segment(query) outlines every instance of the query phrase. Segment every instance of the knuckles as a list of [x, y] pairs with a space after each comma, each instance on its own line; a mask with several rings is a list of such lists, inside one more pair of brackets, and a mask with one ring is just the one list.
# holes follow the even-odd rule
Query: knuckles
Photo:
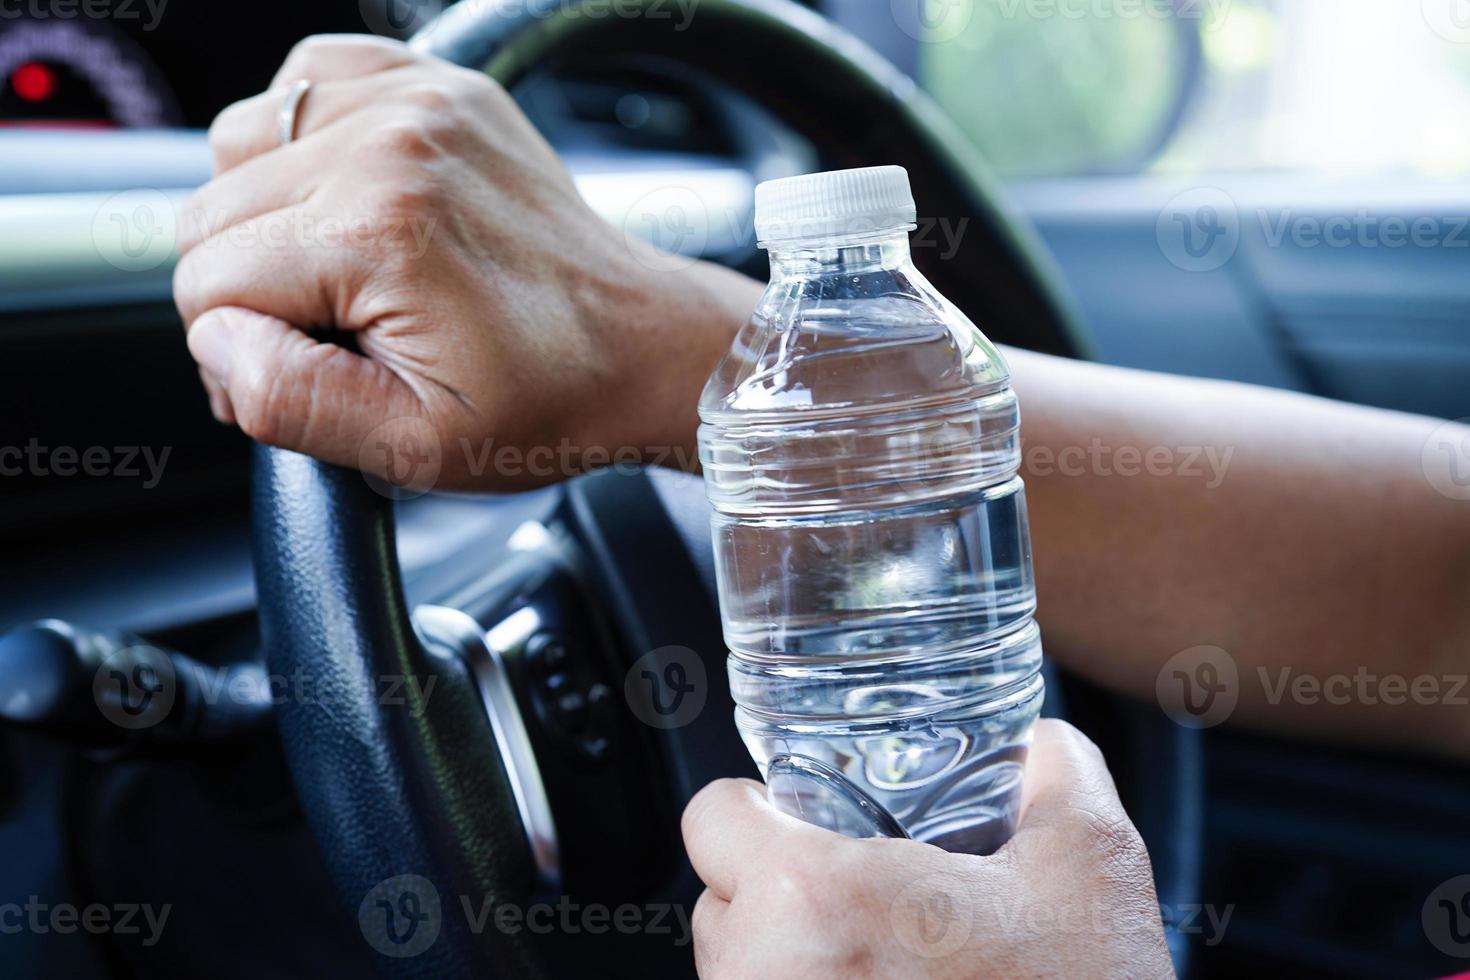
[[[739, 781], [731, 778], [721, 778], [713, 781], [701, 788], [688, 802], [681, 817], [681, 831], [686, 841], [706, 837], [713, 837], [726, 826], [733, 814], [738, 812], [737, 808], [740, 795], [745, 792]], [[702, 833], [712, 830], [716, 833]]]
[[476, 126], [502, 125], [520, 112], [507, 92], [495, 81], [483, 73], [451, 65], [437, 63], [417, 66], [410, 71], [404, 84], [393, 92], [388, 101], [406, 112], [408, 116], [433, 129], [441, 136], [454, 134]]
[[719, 899], [707, 888], [699, 895], [690, 918], [690, 925], [696, 941], [708, 941], [714, 938], [712, 917], [716, 914], [715, 906]]
[[[329, 362], [347, 356], [344, 349], [332, 345], [319, 345], [306, 352], [294, 356], [308, 359], [299, 371], [257, 370], [246, 371], [242, 377], [231, 379], [230, 392], [238, 426], [246, 434], [263, 444], [298, 446], [314, 423], [313, 414], [318, 402], [310, 390], [311, 379], [329, 376]], [[273, 364], [284, 364], [291, 355], [278, 347]]]
[[451, 92], [442, 86], [427, 85], [414, 87], [404, 92], [392, 108], [366, 127], [359, 138], [355, 160], [346, 172], [358, 172], [362, 161], [401, 170], [420, 169], [438, 160], [456, 159], [464, 148], [467, 133], [473, 124]]
[[257, 441], [267, 444], [279, 444], [282, 413], [278, 410], [276, 394], [271, 381], [258, 372], [251, 372], [232, 385], [230, 393], [238, 427], [247, 435]]
[[194, 268], [200, 259], [185, 253], [175, 265], [172, 276], [172, 293], [175, 302], [186, 324], [191, 323], [196, 316], [203, 312], [197, 295], [200, 291], [197, 285], [198, 277]]
[[1091, 738], [1073, 725], [1058, 719], [1045, 718], [1037, 721], [1034, 736], [1038, 739], [1045, 737], [1062, 743], [1070, 754], [1082, 756], [1087, 759], [1093, 769], [1106, 769], [1106, 762], [1100, 749]]
[[855, 849], [846, 849], [835, 844], [816, 848], [785, 848], [768, 862], [768, 883], [761, 901], [772, 921], [810, 928], [819, 928], [829, 935], [842, 934], [851, 923], [851, 917], [845, 914], [835, 915], [834, 896], [841, 896], [841, 903], [849, 903], [857, 896], [861, 896], [869, 885], [871, 869]]
[[1092, 871], [1103, 880], [1132, 887], [1140, 880], [1151, 880], [1151, 862], [1141, 836], [1132, 822], [1124, 814], [1098, 813], [1094, 812], [1087, 815], [1080, 825], [1085, 845], [1080, 851], [1087, 859]]
[[279, 74], [281, 78], [310, 77], [312, 67], [342, 53], [356, 53], [376, 59], [384, 55], [395, 56], [406, 50], [402, 42], [368, 35], [348, 34], [319, 34], [307, 36], [294, 44], [282, 64]]
[[[509, 118], [493, 102], [500, 100], [514, 112], [514, 104], [500, 86], [481, 73], [438, 63], [420, 62], [403, 69], [393, 85], [376, 104], [365, 95], [355, 110], [338, 102], [333, 115], [342, 120], [345, 110], [359, 112], [360, 125], [345, 127], [347, 146], [333, 145], [317, 163], [310, 192], [291, 204], [308, 218], [308, 231], [343, 246], [344, 254], [400, 271], [436, 244], [430, 232], [456, 212], [488, 145], [487, 128]], [[218, 169], [225, 169], [260, 149], [262, 119], [273, 110], [278, 91], [226, 107], [209, 128], [208, 141]], [[223, 210], [209, 215], [200, 209], [201, 200], [218, 202], [218, 194], [191, 198], [179, 230], [185, 252], [214, 233], [231, 229], [236, 222]], [[285, 75], [307, 76], [315, 59], [341, 56], [343, 46], [361, 45], [354, 39], [318, 35], [298, 43], [288, 58]], [[333, 84], [333, 99], [351, 98], [353, 80]]]
[[459, 98], [451, 86], [439, 80], [414, 83], [404, 88], [398, 98], [404, 102], [439, 116], [451, 115], [459, 103]]
[[282, 64], [283, 73], [288, 69], [301, 69], [311, 64], [319, 54], [329, 45], [333, 43], [332, 35], [318, 34], [305, 37], [293, 44]]
[[790, 921], [793, 915], [804, 918], [815, 908], [820, 907], [824, 894], [831, 895], [832, 885], [824, 885], [807, 867], [787, 865], [770, 869], [769, 890], [766, 896], [767, 908], [771, 915], [779, 920]]
[[245, 100], [229, 105], [214, 118], [207, 132], [207, 143], [217, 170], [227, 163], [242, 157], [246, 142], [248, 107], [253, 100]]
[[345, 234], [343, 242], [369, 265], [384, 273], [400, 268], [411, 268], [426, 248], [432, 247], [435, 240], [433, 233], [451, 210], [450, 193], [433, 175], [425, 173], [406, 173], [395, 179], [380, 179], [354, 189], [343, 209], [351, 234]]
[[420, 164], [433, 160], [441, 154], [445, 125], [437, 115], [426, 110], [418, 110], [397, 115], [392, 119], [373, 126], [364, 136], [362, 150], [376, 159], [384, 159], [391, 163], [405, 161]]

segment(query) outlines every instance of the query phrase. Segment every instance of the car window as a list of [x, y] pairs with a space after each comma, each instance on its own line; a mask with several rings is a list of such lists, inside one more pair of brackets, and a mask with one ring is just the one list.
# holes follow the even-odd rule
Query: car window
[[1440, 177], [1470, 173], [1470, 1], [1465, 0], [892, 0], [894, 34], [911, 48], [869, 36], [888, 55], [913, 72], [1005, 175], [1057, 175], [1109, 172], [1235, 170], [1415, 173]]

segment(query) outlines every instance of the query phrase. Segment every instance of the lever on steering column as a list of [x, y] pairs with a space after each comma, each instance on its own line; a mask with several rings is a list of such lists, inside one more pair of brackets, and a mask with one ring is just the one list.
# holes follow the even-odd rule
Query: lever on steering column
[[223, 739], [252, 733], [268, 723], [272, 701], [263, 667], [247, 662], [215, 668], [127, 633], [89, 629], [58, 620], [43, 620], [13, 629], [0, 637], [0, 722], [93, 745], [115, 745], [142, 740], [167, 742]]

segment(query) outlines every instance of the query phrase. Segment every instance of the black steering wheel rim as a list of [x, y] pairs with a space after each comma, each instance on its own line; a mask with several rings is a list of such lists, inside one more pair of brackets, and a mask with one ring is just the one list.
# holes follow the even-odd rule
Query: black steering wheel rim
[[[495, 902], [525, 902], [536, 888], [537, 865], [517, 817], [516, 791], [490, 741], [479, 694], [462, 664], [434, 653], [415, 635], [395, 555], [392, 502], [356, 473], [282, 450], [258, 447], [254, 480], [254, 542], [262, 637], [272, 674], [297, 677], [329, 694], [333, 710], [287, 702], [277, 711], [281, 735], [298, 793], [341, 900], [369, 934], [375, 890], [401, 878], [446, 906], [465, 894]], [[687, 34], [659, 19], [578, 17], [579, 3], [508, 0], [453, 7], [415, 39], [415, 47], [468, 67], [483, 68], [508, 88], [556, 64], [615, 53], [650, 55], [687, 64], [739, 88], [819, 146], [836, 166], [900, 163], [910, 169], [922, 212], [971, 221], [958, 252], [940, 265], [917, 258], [937, 286], [998, 342], [1073, 357], [1090, 353], [1069, 298], [1026, 224], [1008, 215], [982, 161], [924, 94], [896, 69], [821, 18], [787, 0], [703, 0]], [[379, 964], [393, 977], [483, 976], [488, 965], [502, 965], [518, 976], [548, 976], [547, 961], [529, 933], [469, 929], [462, 916], [443, 914], [435, 942], [408, 957], [386, 951]], [[1164, 904], [1192, 895], [1199, 876], [1193, 853], [1160, 854], [1154, 846]], [[383, 678], [435, 680], [434, 697], [415, 701], [412, 694], [392, 704], [379, 697]], [[1177, 729], [1167, 765], [1192, 765], [1185, 736]], [[1182, 788], [1162, 811], [1176, 818], [1192, 796]]]

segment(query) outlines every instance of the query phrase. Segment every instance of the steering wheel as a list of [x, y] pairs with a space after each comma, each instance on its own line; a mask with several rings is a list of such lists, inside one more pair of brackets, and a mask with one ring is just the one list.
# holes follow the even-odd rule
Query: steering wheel
[[[700, 886], [678, 844], [678, 817], [693, 792], [715, 777], [756, 774], [731, 718], [703, 488], [698, 478], [670, 472], [597, 473], [555, 488], [495, 542], [476, 542], [413, 588], [420, 605], [410, 611], [396, 555], [393, 501], [357, 473], [274, 448], [256, 447], [253, 493], [254, 552], [261, 632], [270, 672], [299, 679], [319, 696], [278, 706], [279, 731], [300, 802], [339, 895], [390, 976], [556, 976], [563, 968], [603, 972], [616, 955], [650, 975], [692, 974], [692, 957], [669, 907], [691, 910]], [[686, 30], [660, 15], [662, 0], [637, 0], [642, 16], [597, 17], [564, 0], [510, 0], [453, 6], [414, 40], [415, 47], [486, 72], [511, 89], [536, 71], [627, 55], [699, 72], [743, 91], [815, 145], [833, 167], [897, 163], [908, 168], [924, 212], [971, 219], [957, 255], [924, 271], [936, 285], [999, 342], [1074, 357], [1088, 353], [1069, 300], [1026, 225], [1006, 212], [983, 162], [914, 82], [829, 22], [788, 0], [703, 0]], [[1197, 734], [1069, 679], [1052, 676], [1048, 695], [1103, 746], [1151, 853], [1165, 910], [1196, 900], [1201, 810]], [[523, 913], [534, 904], [571, 908], [635, 906], [639, 929], [574, 930], [548, 942]], [[496, 915], [505, 907], [520, 926], [509, 929]]]

